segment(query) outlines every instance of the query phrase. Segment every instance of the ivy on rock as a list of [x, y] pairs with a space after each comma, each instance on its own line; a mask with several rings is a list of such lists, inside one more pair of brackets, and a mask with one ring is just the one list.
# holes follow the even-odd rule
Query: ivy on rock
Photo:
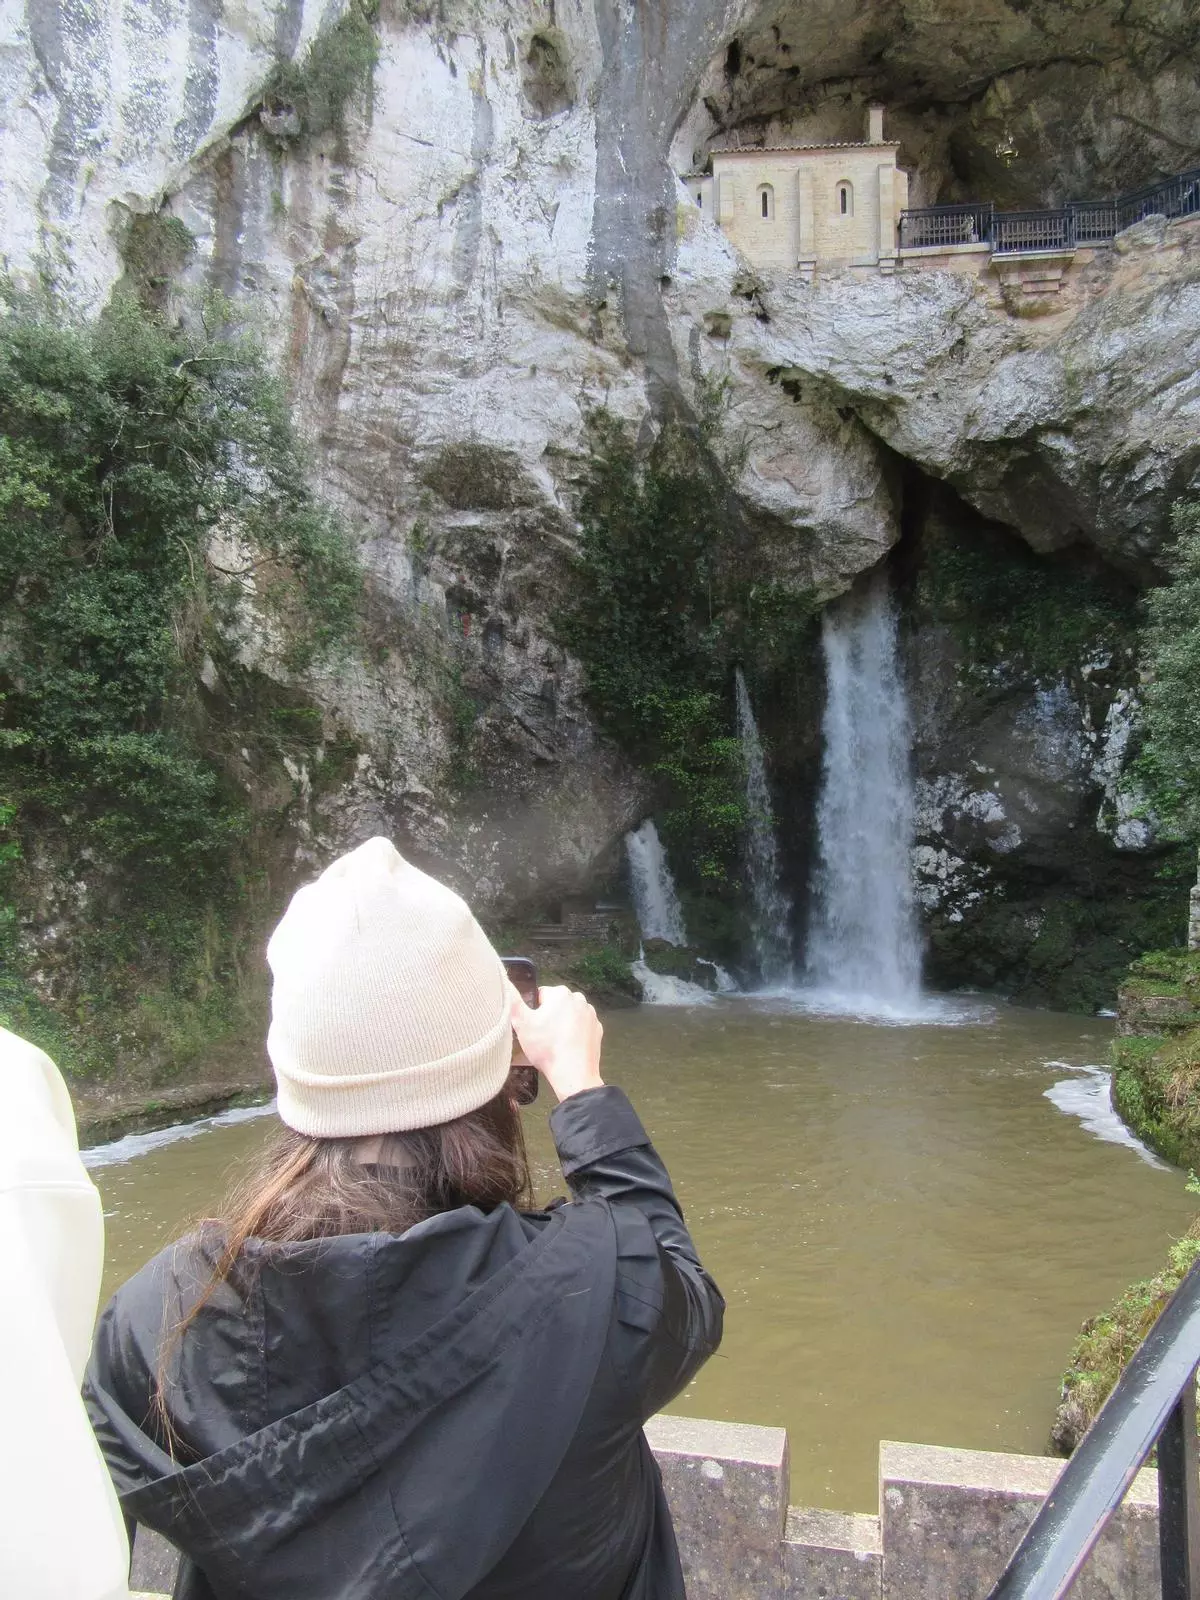
[[[559, 636], [584, 664], [591, 703], [602, 725], [663, 787], [660, 827], [684, 887], [727, 898], [735, 888], [745, 819], [744, 772], [733, 720], [733, 667], [741, 663], [752, 676], [794, 671], [811, 644], [817, 605], [813, 594], [764, 578], [762, 552], [744, 522], [730, 482], [731, 470], [713, 448], [721, 396], [703, 396], [699, 426], [666, 422], [648, 445], [640, 445], [620, 421], [604, 410], [590, 416], [592, 450], [576, 513], [580, 529], [573, 584], [555, 619]], [[733, 950], [736, 939], [724, 939], [722, 949]]]
[[[12, 300], [0, 325], [0, 632], [0, 796], [17, 839], [38, 839], [41, 854], [79, 865], [78, 878], [94, 884], [85, 920], [95, 935], [90, 989], [117, 982], [122, 963], [194, 975], [210, 921], [236, 899], [252, 825], [247, 801], [231, 778], [198, 685], [205, 656], [222, 654], [221, 617], [230, 618], [247, 585], [280, 619], [294, 669], [349, 635], [357, 610], [360, 572], [344, 528], [305, 486], [304, 464], [280, 390], [255, 347], [223, 324], [217, 307], [196, 329], [172, 328], [129, 298], [119, 297], [94, 326], [64, 326], [44, 309]], [[20, 897], [23, 869], [9, 860], [10, 891]]]
[[578, 510], [580, 533], [574, 583], [556, 618], [560, 638], [584, 663], [590, 700], [603, 726], [639, 762], [663, 781], [667, 808], [661, 824], [675, 861], [693, 878], [717, 886], [727, 881], [736, 858], [743, 818], [740, 757], [731, 722], [726, 624], [722, 611], [722, 508], [727, 494], [719, 468], [695, 436], [676, 423], [665, 426], [644, 453], [617, 419], [602, 411], [590, 417], [593, 450]]
[[1146, 692], [1147, 740], [1139, 770], [1151, 793], [1155, 813], [1183, 839], [1200, 846], [1200, 501], [1178, 503], [1171, 514], [1174, 539], [1168, 558], [1169, 581], [1147, 596], [1146, 656], [1151, 677]]

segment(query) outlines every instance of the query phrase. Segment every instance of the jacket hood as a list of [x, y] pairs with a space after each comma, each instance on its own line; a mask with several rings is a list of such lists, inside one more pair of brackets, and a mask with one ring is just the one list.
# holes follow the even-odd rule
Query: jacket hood
[[245, 1265], [211, 1297], [170, 1357], [168, 1401], [188, 1458], [176, 1460], [154, 1440], [148, 1407], [129, 1399], [152, 1384], [165, 1322], [194, 1302], [210, 1274], [211, 1257], [197, 1238], [165, 1251], [119, 1292], [101, 1319], [86, 1391], [91, 1416], [127, 1516], [172, 1535], [223, 1594], [294, 1600], [298, 1572], [308, 1600], [459, 1600], [496, 1564], [547, 1489], [575, 1433], [604, 1349], [614, 1289], [617, 1246], [610, 1208], [586, 1200], [531, 1219], [503, 1206], [487, 1216], [469, 1207], [431, 1219], [402, 1236], [359, 1235], [298, 1246], [249, 1248]]

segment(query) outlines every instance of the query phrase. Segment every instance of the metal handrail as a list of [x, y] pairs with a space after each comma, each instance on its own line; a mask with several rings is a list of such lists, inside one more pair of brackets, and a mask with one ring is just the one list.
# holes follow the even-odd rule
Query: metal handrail
[[1016, 254], [1043, 249], [1073, 249], [1078, 245], [1106, 243], [1124, 229], [1154, 214], [1172, 219], [1200, 214], [1200, 168], [1194, 168], [1116, 198], [1097, 201], [1075, 201], [1057, 209], [997, 212], [991, 202], [905, 209], [900, 213], [899, 248], [935, 248], [967, 243], [987, 243], [998, 254]]
[[992, 240], [994, 253], [999, 254], [1073, 248], [1074, 242], [1071, 213], [1065, 209], [1045, 209], [996, 213]]
[[900, 248], [933, 248], [970, 244], [987, 243], [990, 239], [994, 206], [990, 201], [978, 204], [961, 204], [902, 211], [900, 223]]
[[1200, 1456], [1198, 1452], [1195, 1374], [1200, 1361], [1200, 1264], [1194, 1263], [1137, 1351], [1072, 1456], [989, 1595], [988, 1600], [1059, 1600], [1069, 1589], [1104, 1528], [1122, 1500], [1140, 1466], [1158, 1443], [1159, 1536], [1163, 1600], [1200, 1600]]

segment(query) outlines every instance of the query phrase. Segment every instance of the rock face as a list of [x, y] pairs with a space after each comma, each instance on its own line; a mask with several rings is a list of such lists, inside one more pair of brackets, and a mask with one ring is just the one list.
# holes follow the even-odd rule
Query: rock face
[[[729, 374], [736, 397], [731, 414], [763, 438], [787, 411], [763, 405], [763, 390], [774, 385], [794, 400], [802, 456], [809, 417], [838, 414], [954, 489], [981, 513], [1019, 532], [1035, 550], [1049, 553], [1088, 543], [1116, 566], [1146, 577], [1163, 539], [1168, 505], [1200, 482], [1194, 373], [1200, 358], [1200, 223], [1149, 221], [1125, 233], [1044, 316], [1028, 318], [1009, 310], [995, 278], [910, 268], [889, 277], [829, 271], [809, 285], [794, 275], [758, 281], [751, 297], [716, 228], [696, 217], [679, 252], [676, 327], [695, 342], [695, 322], [719, 327], [722, 337], [695, 343], [704, 370]], [[742, 490], [755, 494], [756, 439]]]
[[1052, 204], [1137, 186], [1154, 173], [1193, 165], [1200, 155], [1196, 132], [1200, 96], [1195, 77], [1193, 20], [1186, 5], [1150, 0], [1097, 0], [1082, 10], [1067, 0], [1036, 0], [1019, 5], [993, 0], [770, 0], [753, 8], [704, 77], [692, 111], [680, 131], [677, 153], [686, 161], [714, 134], [735, 129], [743, 143], [859, 138], [864, 104], [882, 102], [917, 174], [913, 205], [991, 197], [1006, 207]]
[[[541, 904], [604, 879], [621, 833], [651, 804], [652, 786], [597, 734], [584, 704], [580, 669], [554, 641], [554, 611], [570, 578], [574, 492], [587, 451], [586, 415], [601, 405], [645, 430], [659, 417], [712, 411], [736, 482], [739, 522], [766, 580], [821, 599], [837, 595], [902, 541], [906, 461], [1042, 553], [1089, 549], [1139, 580], [1151, 573], [1169, 502], [1194, 484], [1200, 463], [1200, 245], [1196, 224], [1146, 225], [1096, 261], [1050, 317], [1019, 316], [992, 282], [949, 273], [756, 278], [689, 202], [678, 178], [715, 130], [858, 126], [863, 97], [886, 93], [932, 199], [964, 139], [974, 175], [1008, 104], [1020, 132], [1062, 89], [1061, 35], [1076, 10], [1040, 0], [1019, 19], [1007, 6], [862, 0], [853, 8], [724, 0], [672, 0], [632, 9], [614, 0], [382, 0], [373, 83], [314, 137], [294, 104], [265, 92], [279, 61], [300, 61], [346, 10], [344, 0], [219, 8], [127, 0], [102, 12], [40, 0], [4, 21], [2, 144], [9, 270], [94, 313], [127, 270], [133, 218], [176, 218], [191, 238], [157, 289], [179, 315], [216, 288], [282, 363], [323, 489], [362, 530], [369, 650], [303, 686], [358, 752], [344, 783], [316, 797], [298, 768], [287, 809], [299, 856], [316, 856], [382, 828], [500, 910]], [[1033, 815], [1073, 817], [1106, 794], [1105, 860], [1121, 860], [1136, 831], [1118, 779], [1121, 715], [1039, 682], [969, 736], [922, 727], [926, 873], [948, 918]], [[1193, 158], [1195, 86], [1177, 72], [1177, 53], [1115, 1], [1092, 17], [1085, 124], [1104, 148], [1082, 175], [1065, 132], [1057, 166], [1014, 150], [1004, 171], [1036, 200], [1070, 177], [1126, 181]], [[249, 607], [237, 642], [244, 661], [287, 679], [281, 650]], [[1026, 751], [1002, 795], [969, 774], [996, 744]], [[901, 24], [907, 52], [883, 69], [877, 43]], [[812, 684], [810, 726], [793, 730], [796, 748], [811, 751], [819, 690]], [[1136, 112], [1152, 133], [1119, 134]], [[325, 71], [320, 42], [303, 71]]]
[[1037, 1004], [1066, 1002], [1079, 1009], [1112, 1006], [1115, 973], [1143, 949], [1179, 938], [1188, 869], [1186, 853], [1159, 840], [1144, 796], [1126, 767], [1140, 721], [1133, 596], [1100, 568], [1073, 561], [1073, 590], [1064, 589], [1067, 568], [1050, 579], [1020, 544], [939, 489], [928, 497], [915, 521], [907, 591], [908, 653], [917, 778], [914, 876], [928, 936], [927, 974], [935, 984], [970, 983]]

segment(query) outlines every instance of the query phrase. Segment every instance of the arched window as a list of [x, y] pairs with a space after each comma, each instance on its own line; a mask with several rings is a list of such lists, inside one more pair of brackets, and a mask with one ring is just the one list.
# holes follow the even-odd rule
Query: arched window
[[760, 215], [763, 220], [772, 220], [774, 216], [774, 196], [773, 187], [769, 184], [763, 184], [758, 188]]
[[853, 191], [852, 184], [847, 180], [841, 180], [836, 187], [836, 209], [839, 216], [848, 217], [853, 216]]
[[703, 207], [703, 190], [697, 189], [694, 196], [695, 204], [702, 209]]

